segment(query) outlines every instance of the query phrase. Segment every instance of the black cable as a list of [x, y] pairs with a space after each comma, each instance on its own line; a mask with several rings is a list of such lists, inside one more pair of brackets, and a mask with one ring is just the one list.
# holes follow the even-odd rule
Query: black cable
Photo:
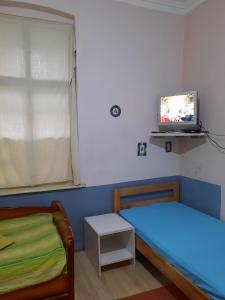
[[211, 135], [221, 137], [225, 137], [225, 134], [219, 134], [208, 131], [202, 124], [201, 120], [199, 120], [200, 124], [200, 128], [203, 128], [205, 133], [207, 133]]
[[205, 128], [202, 124], [202, 122], [203, 121], [199, 120], [200, 128], [201, 128], [205, 131], [206, 135], [213, 145], [220, 149], [221, 150], [225, 150], [225, 146], [220, 145], [216, 140], [215, 142], [215, 138], [214, 140], [211, 136], [212, 135], [220, 137], [225, 137], [225, 135], [218, 134], [214, 133], [212, 133]]
[[198, 121], [198, 125], [199, 123], [198, 127], [199, 131], [202, 131], [202, 127], [203, 129], [202, 124], [202, 122], [199, 118]]
[[211, 132], [207, 132], [211, 135], [221, 137], [225, 137], [225, 134], [218, 134]]
[[225, 150], [225, 147], [221, 146], [218, 142], [211, 138], [211, 137], [208, 133], [206, 134], [210, 141], [217, 147], [222, 150]]

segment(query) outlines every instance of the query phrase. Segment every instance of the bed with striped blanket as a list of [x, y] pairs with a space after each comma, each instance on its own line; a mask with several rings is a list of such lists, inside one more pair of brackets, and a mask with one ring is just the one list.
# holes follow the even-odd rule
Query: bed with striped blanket
[[40, 213], [22, 217], [9, 219], [0, 221], [0, 236], [8, 238], [12, 241], [8, 246], [1, 249], [0, 252], [0, 295], [19, 289], [45, 282], [54, 278], [66, 271], [66, 253], [61, 239], [56, 227], [53, 222], [53, 215], [50, 213]]

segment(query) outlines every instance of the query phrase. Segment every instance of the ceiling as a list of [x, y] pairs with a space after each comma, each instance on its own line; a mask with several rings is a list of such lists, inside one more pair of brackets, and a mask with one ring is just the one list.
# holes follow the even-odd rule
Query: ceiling
[[115, 0], [118, 1], [132, 4], [134, 5], [157, 10], [175, 13], [178, 14], [183, 15], [185, 14], [206, 0]]

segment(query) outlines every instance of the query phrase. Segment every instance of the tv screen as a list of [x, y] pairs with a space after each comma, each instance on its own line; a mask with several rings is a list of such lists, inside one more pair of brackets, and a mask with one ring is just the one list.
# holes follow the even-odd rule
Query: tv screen
[[198, 113], [197, 108], [197, 92], [188, 92], [182, 94], [170, 96], [165, 96], [161, 97], [160, 102], [160, 108], [159, 125], [162, 129], [162, 127], [174, 130], [194, 128], [197, 124], [198, 117], [197, 114]]

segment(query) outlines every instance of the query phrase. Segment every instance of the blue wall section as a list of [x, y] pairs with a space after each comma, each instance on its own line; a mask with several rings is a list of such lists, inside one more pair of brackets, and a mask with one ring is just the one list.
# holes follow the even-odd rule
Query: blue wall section
[[180, 179], [181, 188], [180, 186], [181, 200], [182, 203], [191, 207], [197, 209], [214, 217], [220, 218], [221, 202], [221, 187], [218, 185], [202, 181], [181, 176]]
[[179, 180], [179, 177], [165, 177], [147, 180], [127, 182], [116, 184], [93, 187], [89, 187], [80, 189], [66, 190], [51, 192], [40, 193], [19, 195], [14, 196], [0, 197], [0, 207], [11, 206], [36, 206], [49, 205], [51, 201], [56, 200], [60, 200], [64, 206], [67, 212], [72, 226], [74, 231], [75, 237], [75, 245], [76, 249], [80, 249], [84, 246], [83, 229], [83, 223], [84, 217], [101, 214], [112, 212], [113, 208], [112, 197], [112, 190], [117, 187], [125, 187], [149, 184], [149, 183], [171, 181], [175, 180]]
[[187, 205], [200, 210], [218, 218], [220, 217], [221, 194], [220, 187], [217, 185], [204, 182], [185, 177], [174, 176], [153, 179], [115, 184], [93, 187], [89, 187], [80, 189], [66, 190], [52, 192], [18, 195], [14, 196], [0, 197], [0, 207], [11, 206], [36, 206], [49, 205], [52, 200], [60, 200], [64, 206], [67, 212], [75, 234], [75, 245], [77, 249], [81, 249], [84, 245], [83, 228], [83, 223], [84, 217], [101, 214], [112, 212], [113, 208], [112, 197], [112, 190], [117, 187], [125, 187], [149, 184], [150, 183], [178, 180], [181, 185], [181, 202]]

